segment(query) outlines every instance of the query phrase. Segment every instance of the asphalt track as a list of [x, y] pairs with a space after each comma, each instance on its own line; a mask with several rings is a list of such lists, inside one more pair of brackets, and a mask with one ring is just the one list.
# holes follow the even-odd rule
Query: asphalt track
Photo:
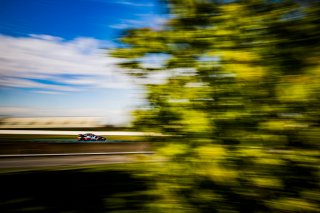
[[94, 141], [86, 142], [78, 142], [75, 140], [67, 140], [65, 139], [61, 140], [55, 139], [53, 140], [41, 140], [37, 142], [33, 141], [19, 142], [4, 142], [0, 143], [0, 169], [17, 168], [51, 167], [54, 166], [71, 166], [94, 165], [104, 164], [127, 163], [137, 162], [137, 156], [152, 154], [151, 144], [146, 142], [129, 142], [125, 141], [119, 142], [120, 141], [92, 142]]
[[24, 142], [4, 142], [0, 143], [0, 155], [17, 154], [50, 154], [73, 153], [94, 153], [117, 152], [130, 152], [147, 151], [151, 151], [151, 144], [146, 142], [84, 142], [71, 142], [64, 139], [57, 142], [48, 142], [47, 140], [43, 140], [39, 142], [26, 141]]
[[18, 169], [16, 168], [24, 169], [46, 167], [50, 167], [73, 166], [78, 166], [95, 165], [108, 164], [131, 163], [137, 162], [141, 157], [142, 155], [146, 155], [153, 154], [150, 152], [139, 152], [135, 153], [127, 154], [122, 153], [118, 154], [104, 154], [100, 153], [99, 155], [93, 154], [94, 155], [89, 154], [83, 155], [59, 155], [43, 156], [39, 155], [19, 156], [18, 157], [14, 156], [5, 156], [7, 157], [2, 156], [0, 159], [0, 169]]

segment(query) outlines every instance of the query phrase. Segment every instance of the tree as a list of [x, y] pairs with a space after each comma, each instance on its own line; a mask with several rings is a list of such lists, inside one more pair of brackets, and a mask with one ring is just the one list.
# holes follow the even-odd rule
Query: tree
[[[121, 39], [125, 47], [114, 50], [113, 56], [128, 59], [121, 65], [133, 76], [147, 79], [151, 72], [170, 72], [169, 78], [162, 84], [146, 84], [148, 106], [136, 111], [136, 125], [142, 128], [156, 130], [179, 137], [172, 137], [159, 149], [159, 153], [167, 157], [168, 161], [165, 166], [153, 167], [155, 178], [154, 189], [160, 197], [152, 207], [153, 211], [171, 210], [175, 212], [197, 211], [204, 212], [225, 211], [254, 212], [258, 211], [317, 212], [320, 195], [317, 192], [319, 185], [319, 169], [316, 164], [318, 158], [319, 106], [319, 31], [319, 2], [286, 0], [273, 1], [263, 0], [236, 1], [192, 0], [183, 1], [165, 0], [171, 18], [161, 30], [147, 29], [132, 29], [127, 31]], [[160, 56], [166, 54], [169, 59], [158, 67], [146, 67], [140, 59], [151, 54]]]

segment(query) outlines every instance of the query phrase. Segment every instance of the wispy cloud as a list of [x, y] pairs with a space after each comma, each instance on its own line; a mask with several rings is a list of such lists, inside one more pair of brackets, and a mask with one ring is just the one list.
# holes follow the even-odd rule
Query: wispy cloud
[[119, 4], [126, 5], [134, 7], [151, 7], [156, 6], [152, 3], [148, 3], [148, 1], [142, 2], [140, 1], [138, 4], [137, 0], [131, 0], [133, 1], [125, 0], [86, 0], [89, 1], [94, 1], [103, 3], [114, 4]]
[[128, 1], [118, 1], [117, 3], [131, 6], [140, 7], [153, 7], [154, 5], [155, 4], [149, 3], [139, 3]]
[[163, 15], [153, 14], [139, 14], [135, 16], [137, 16], [137, 19], [132, 20], [126, 19], [121, 20], [120, 23], [108, 26], [115, 29], [123, 29], [136, 28], [147, 27], [155, 29], [161, 29], [164, 25], [168, 19], [169, 18]]
[[130, 88], [134, 87], [128, 76], [124, 75], [116, 64], [120, 61], [120, 59], [112, 58], [105, 49], [101, 49], [106, 42], [91, 38], [77, 38], [70, 41], [66, 41], [59, 37], [55, 37], [50, 35], [31, 35], [28, 37], [13, 37], [4, 35], [0, 35], [0, 50], [3, 54], [0, 55], [0, 86], [9, 87], [30, 88], [47, 91], [77, 91], [85, 89], [86, 87], [111, 88]]
[[122, 23], [118, 24], [115, 24], [108, 26], [114, 29], [118, 29], [122, 30], [123, 29], [127, 29], [132, 28], [132, 25], [131, 25], [127, 23]]
[[46, 94], [53, 95], [59, 95], [63, 94], [63, 93], [55, 91], [49, 91], [41, 90], [39, 91], [35, 91], [33, 92], [41, 94], [45, 94], [48, 95]]

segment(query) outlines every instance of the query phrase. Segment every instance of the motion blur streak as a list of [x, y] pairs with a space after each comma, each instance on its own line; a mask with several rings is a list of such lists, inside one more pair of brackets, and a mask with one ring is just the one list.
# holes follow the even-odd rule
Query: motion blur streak
[[[113, 51], [113, 56], [127, 60], [119, 65], [126, 68], [128, 74], [138, 78], [146, 78], [153, 72], [167, 72], [171, 73], [165, 82], [160, 84], [145, 83], [147, 104], [135, 111], [135, 126], [141, 130], [156, 131], [181, 137], [166, 138], [157, 152], [170, 160], [166, 164], [146, 168], [148, 176], [154, 177], [151, 193], [158, 199], [147, 204], [146, 208], [152, 212], [318, 212], [320, 199], [319, 188], [320, 78], [320, 24], [320, 1], [276, 0], [240, 0], [236, 1], [200, 0], [179, 1], [175, 0], [164, 0], [170, 18], [162, 28], [157, 30], [145, 28], [126, 30], [121, 40], [125, 45]], [[167, 58], [161, 65], [146, 67], [140, 60], [151, 54]]]

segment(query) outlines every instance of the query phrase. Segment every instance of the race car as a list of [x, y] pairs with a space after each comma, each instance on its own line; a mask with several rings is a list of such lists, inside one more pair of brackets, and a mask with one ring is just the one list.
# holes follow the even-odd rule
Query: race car
[[78, 141], [106, 141], [106, 138], [101, 136], [96, 135], [92, 133], [86, 133], [84, 134], [79, 134], [78, 137]]

